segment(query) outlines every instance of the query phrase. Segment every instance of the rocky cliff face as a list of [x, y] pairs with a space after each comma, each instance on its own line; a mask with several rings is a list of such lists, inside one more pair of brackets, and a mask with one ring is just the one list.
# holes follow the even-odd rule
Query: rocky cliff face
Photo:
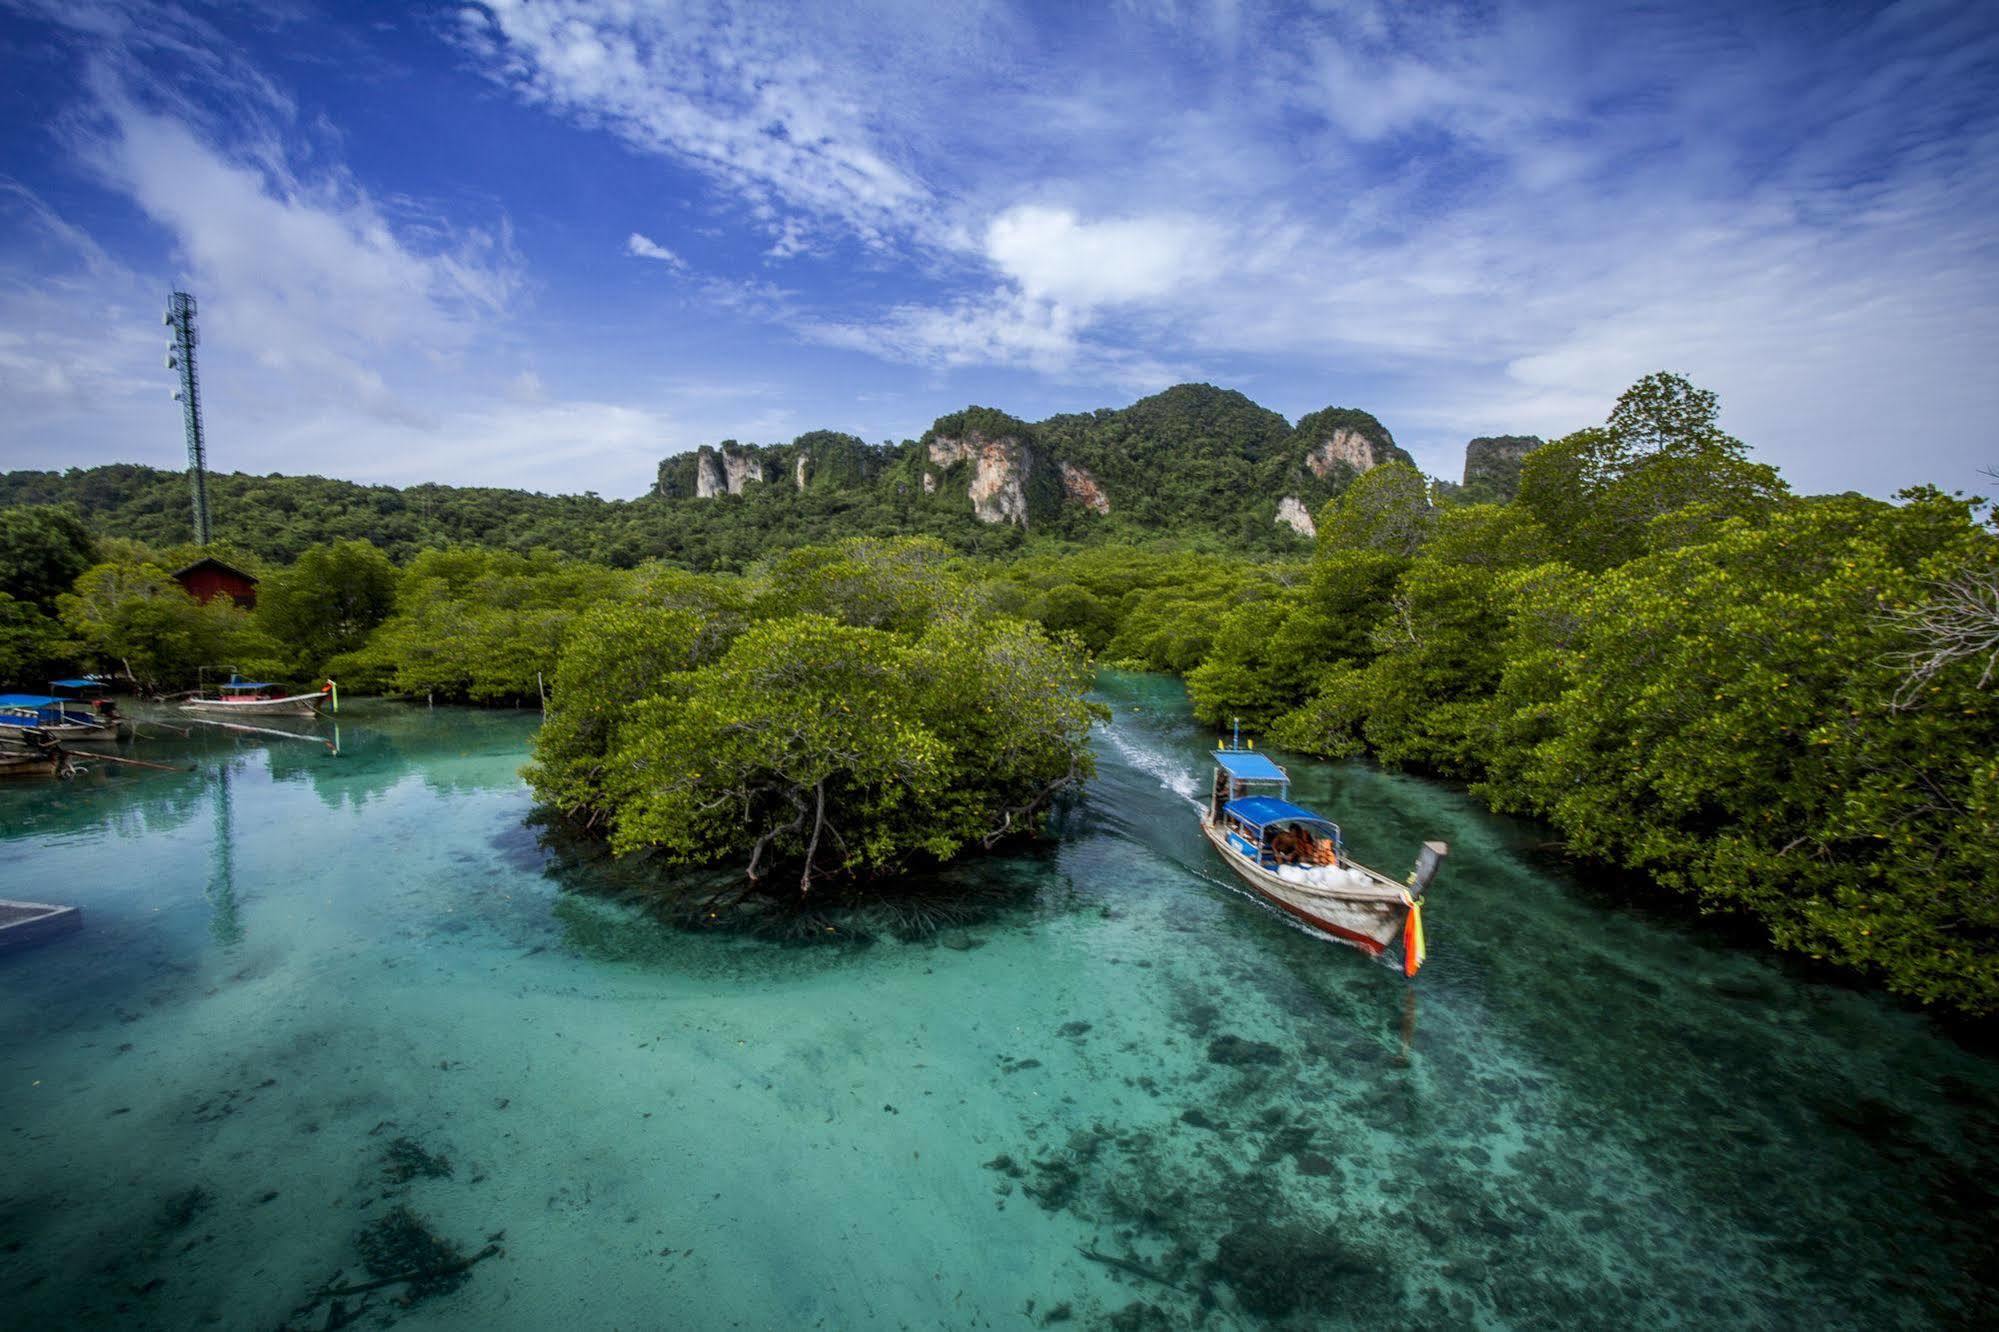
[[[1306, 415], [1261, 462], [1258, 483], [1264, 495], [1284, 496], [1296, 501], [1298, 518], [1309, 524], [1311, 514], [1342, 493], [1356, 478], [1391, 462], [1414, 463], [1410, 455], [1396, 444], [1388, 429], [1370, 413], [1354, 408], [1329, 407]], [[1285, 525], [1302, 534], [1308, 534], [1300, 522], [1286, 521]]]
[[703, 499], [712, 498], [719, 494], [727, 493], [727, 483], [720, 456], [714, 449], [704, 445], [697, 452], [695, 462], [695, 497]]
[[1315, 476], [1325, 478], [1333, 473], [1337, 465], [1344, 464], [1357, 473], [1365, 473], [1383, 461], [1376, 443], [1358, 430], [1347, 427], [1339, 427], [1313, 447], [1306, 457], [1306, 463]]
[[1027, 484], [1035, 460], [1024, 442], [1011, 436], [991, 440], [974, 431], [960, 438], [940, 437], [930, 440], [927, 457], [932, 466], [944, 470], [969, 463], [971, 471], [967, 492], [976, 517], [983, 523], [1008, 523], [1025, 528], [1028, 520]]
[[1066, 461], [1059, 464], [1060, 475], [1066, 499], [1082, 505], [1101, 515], [1109, 513], [1111, 508], [1109, 501], [1096, 477], [1084, 467]]
[[755, 446], [742, 447], [726, 441], [720, 448], [704, 445], [697, 450], [695, 461], [694, 490], [696, 498], [711, 498], [720, 494], [739, 495], [750, 482], [760, 482], [766, 479], [763, 463]]
[[1300, 536], [1311, 538], [1316, 536], [1316, 524], [1310, 512], [1296, 496], [1287, 496], [1280, 503], [1275, 515], [1275, 521], [1289, 527]]
[[761, 459], [749, 451], [733, 452], [725, 449], [722, 453], [722, 464], [728, 494], [741, 494], [748, 483], [753, 481], [760, 482], [766, 479]]
[[653, 494], [666, 499], [709, 498], [726, 494], [741, 494], [751, 482], [774, 483], [789, 478], [794, 492], [862, 488], [872, 485], [902, 452], [894, 446], [875, 446], [841, 432], [815, 431], [797, 437], [791, 444], [755, 445], [730, 440], [665, 459], [659, 465]]

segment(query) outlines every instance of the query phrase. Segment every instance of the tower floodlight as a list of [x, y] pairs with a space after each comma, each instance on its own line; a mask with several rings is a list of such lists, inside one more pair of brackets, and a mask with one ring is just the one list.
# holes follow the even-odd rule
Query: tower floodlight
[[182, 402], [191, 493], [194, 535], [197, 544], [207, 545], [211, 537], [206, 491], [205, 447], [194, 351], [197, 342], [195, 298], [189, 293], [173, 291], [163, 318], [163, 324], [172, 330], [165, 359], [166, 368], [179, 370], [179, 384], [172, 396]]

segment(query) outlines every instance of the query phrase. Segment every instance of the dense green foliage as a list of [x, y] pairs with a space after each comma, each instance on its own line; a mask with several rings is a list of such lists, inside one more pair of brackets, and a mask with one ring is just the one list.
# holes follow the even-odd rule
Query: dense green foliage
[[736, 583], [667, 574], [582, 618], [557, 673], [550, 720], [538, 736], [528, 778], [544, 802], [607, 834], [618, 852], [652, 851], [681, 863], [741, 859], [753, 884], [783, 867], [803, 895], [825, 875], [878, 874], [1034, 830], [1054, 796], [1092, 771], [1084, 739], [1098, 710], [1084, 701], [1087, 660], [1018, 619], [991, 613], [937, 543], [860, 541], [792, 554], [763, 577]]
[[66, 645], [54, 614], [58, 600], [97, 559], [97, 545], [80, 518], [68, 507], [0, 508], [0, 682], [42, 680], [63, 660]]
[[361, 649], [330, 659], [326, 670], [355, 689], [385, 689], [442, 700], [488, 703], [535, 701], [552, 678], [572, 624], [585, 610], [630, 593], [635, 575], [542, 552], [528, 554], [460, 547], [423, 552], [402, 572], [393, 614], [383, 620]]
[[0, 685], [10, 681], [17, 684], [38, 683], [51, 677], [68, 655], [59, 623], [33, 603], [19, 601], [0, 591]]
[[256, 616], [261, 627], [291, 653], [290, 669], [302, 676], [317, 675], [332, 658], [361, 649], [372, 631], [388, 617], [395, 605], [400, 574], [384, 554], [370, 542], [351, 540], [306, 550], [294, 564], [265, 578], [260, 585]]
[[0, 587], [14, 600], [52, 610], [57, 596], [70, 590], [76, 578], [97, 561], [96, 543], [77, 513], [62, 506], [0, 509]]

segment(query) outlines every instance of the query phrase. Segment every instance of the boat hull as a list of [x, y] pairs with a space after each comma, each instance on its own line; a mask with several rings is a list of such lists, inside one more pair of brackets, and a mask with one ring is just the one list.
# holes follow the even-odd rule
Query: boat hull
[[63, 741], [117, 740], [120, 734], [120, 723], [64, 723], [49, 725], [22, 725], [0, 721], [0, 736], [49, 739]]
[[244, 718], [262, 716], [282, 716], [313, 717], [318, 716], [324, 695], [313, 694], [272, 699], [248, 699], [239, 701], [197, 698], [182, 701], [181, 708], [208, 716]]
[[1369, 876], [1371, 886], [1353, 890], [1323, 890], [1289, 881], [1249, 861], [1229, 846], [1224, 831], [1204, 817], [1201, 824], [1203, 833], [1233, 872], [1264, 900], [1305, 923], [1377, 956], [1402, 937], [1410, 906], [1406, 890], [1384, 876], [1360, 866], [1349, 865]]

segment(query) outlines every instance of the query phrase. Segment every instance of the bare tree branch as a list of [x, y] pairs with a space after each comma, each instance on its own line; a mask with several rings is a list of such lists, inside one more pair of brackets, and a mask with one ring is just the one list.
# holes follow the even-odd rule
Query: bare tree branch
[[1999, 565], [1964, 570], [1951, 578], [1932, 583], [1933, 595], [1921, 604], [1888, 612], [1887, 618], [1915, 641], [1912, 648], [1887, 658], [1890, 664], [1905, 674], [1894, 698], [1894, 706], [1900, 710], [1913, 706], [1919, 692], [1938, 674], [1956, 663], [1984, 661], [1976, 688], [1985, 689], [1999, 673]]

